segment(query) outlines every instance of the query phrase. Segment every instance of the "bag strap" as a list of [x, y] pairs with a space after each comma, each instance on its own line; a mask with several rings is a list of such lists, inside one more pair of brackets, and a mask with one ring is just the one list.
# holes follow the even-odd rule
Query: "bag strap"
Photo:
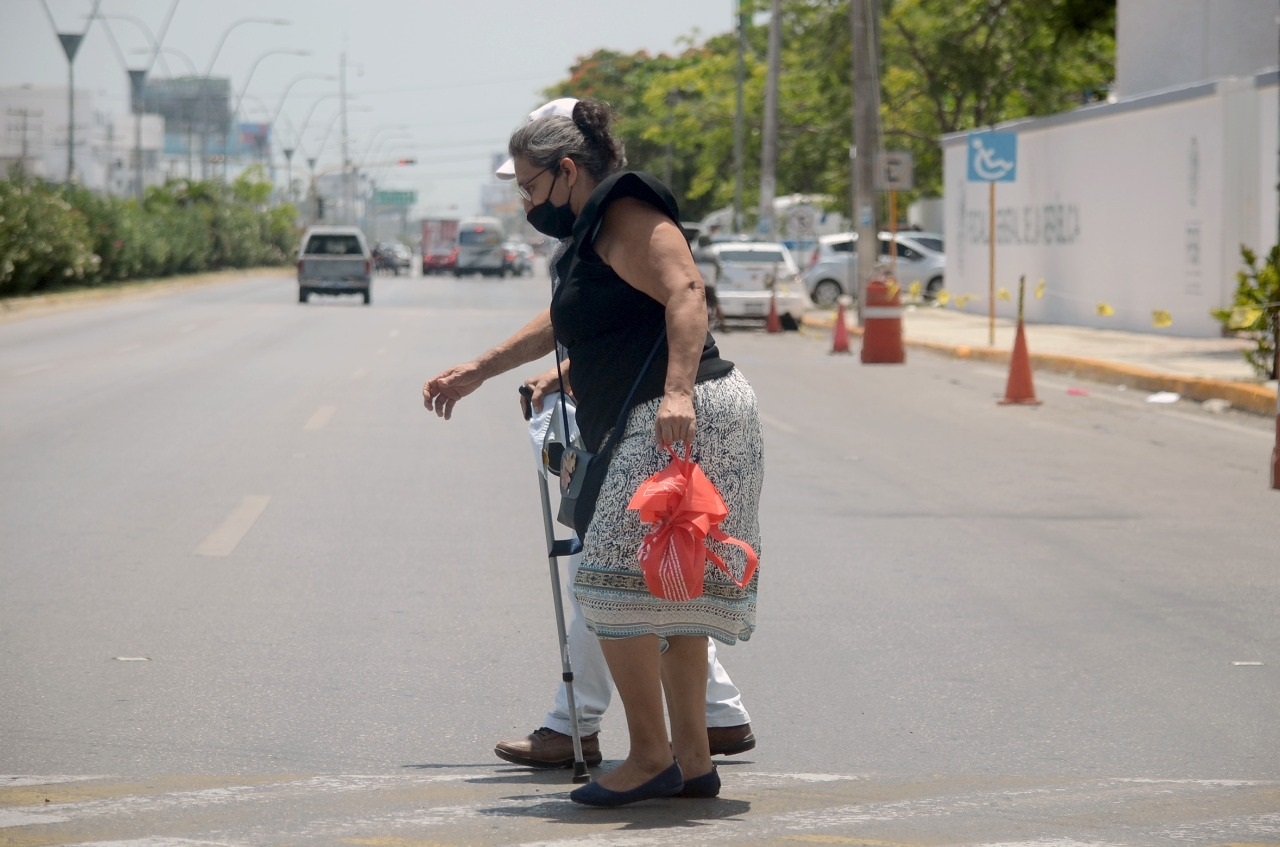
[[[665, 337], [666, 328], [665, 322], [660, 332], [645, 360], [622, 405], [618, 419], [605, 442], [596, 453], [599, 457], [607, 454], [616, 440], [620, 435], [635, 394]], [[559, 345], [555, 347], [557, 370], [557, 374], [561, 384], [560, 396], [563, 418], [567, 421], [567, 411]], [[564, 437], [568, 438], [567, 431]]]

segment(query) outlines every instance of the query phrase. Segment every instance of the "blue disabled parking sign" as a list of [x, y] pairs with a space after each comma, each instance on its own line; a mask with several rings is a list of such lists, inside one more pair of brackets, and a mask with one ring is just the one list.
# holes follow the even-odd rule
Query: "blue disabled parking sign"
[[1016, 180], [1017, 141], [1017, 133], [989, 131], [971, 134], [968, 138], [968, 182], [1012, 182]]

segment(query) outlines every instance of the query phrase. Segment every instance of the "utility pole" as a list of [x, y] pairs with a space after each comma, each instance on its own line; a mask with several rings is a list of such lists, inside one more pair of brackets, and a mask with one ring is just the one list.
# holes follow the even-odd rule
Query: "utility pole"
[[127, 71], [130, 79], [134, 121], [135, 190], [135, 196], [138, 201], [142, 201], [144, 193], [144, 177], [142, 143], [142, 125], [144, 90], [147, 70], [131, 70]]
[[857, 238], [857, 311], [861, 319], [867, 283], [872, 276], [878, 259], [878, 231], [875, 212], [874, 171], [879, 134], [878, 95], [878, 76], [874, 46], [874, 23], [871, 17], [876, 0], [851, 0], [851, 34], [853, 60], [854, 146], [853, 161], [854, 202], [853, 211]]
[[21, 172], [26, 172], [26, 162], [29, 157], [28, 131], [30, 118], [40, 118], [43, 114], [42, 110], [31, 110], [23, 108], [11, 108], [6, 110], [9, 116], [20, 118], [20, 157], [18, 167]]
[[742, 218], [744, 183], [744, 143], [745, 123], [744, 100], [746, 33], [748, 19], [745, 6], [746, 0], [737, 0], [737, 15], [738, 45], [736, 87], [736, 106], [734, 132], [735, 187], [734, 196], [732, 229], [734, 233], [740, 232], [742, 227]]
[[767, 60], [768, 62], [763, 124], [758, 233], [765, 240], [771, 241], [775, 239], [774, 203], [776, 190], [777, 139], [781, 36], [781, 0], [772, 0]]
[[350, 159], [347, 107], [346, 72], [347, 63], [345, 51], [340, 54], [340, 73], [339, 77], [340, 89], [341, 141], [343, 166], [342, 173], [343, 201], [344, 207], [342, 221], [346, 223], [354, 223], [354, 202], [352, 180], [352, 163]]

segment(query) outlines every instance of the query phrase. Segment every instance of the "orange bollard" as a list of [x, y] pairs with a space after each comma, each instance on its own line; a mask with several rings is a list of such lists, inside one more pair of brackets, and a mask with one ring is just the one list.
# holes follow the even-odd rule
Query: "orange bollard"
[[843, 297], [839, 299], [833, 337], [832, 353], [851, 353], [845, 306]]
[[768, 333], [778, 333], [782, 331], [781, 324], [776, 305], [776, 292], [771, 291], [769, 311], [767, 317], [766, 328]]
[[860, 357], [863, 364], [900, 364], [905, 362], [905, 352], [902, 333], [902, 310], [899, 291], [895, 285], [892, 291], [884, 279], [874, 278], [867, 283], [866, 304], [863, 310], [864, 325], [863, 340]]
[[1011, 360], [1010, 370], [1004, 399], [999, 401], [999, 405], [1040, 405], [1041, 401], [1036, 398], [1033, 385], [1028, 349], [1025, 337], [1023, 321], [1019, 319], [1017, 325], [1014, 348]]

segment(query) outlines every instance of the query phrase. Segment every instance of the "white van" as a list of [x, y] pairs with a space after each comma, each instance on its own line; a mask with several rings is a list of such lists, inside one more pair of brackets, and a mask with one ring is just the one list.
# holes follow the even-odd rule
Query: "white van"
[[454, 270], [455, 276], [476, 273], [485, 275], [502, 276], [506, 268], [504, 244], [506, 239], [503, 224], [497, 217], [476, 217], [461, 220], [458, 227], [457, 242], [457, 258]]

